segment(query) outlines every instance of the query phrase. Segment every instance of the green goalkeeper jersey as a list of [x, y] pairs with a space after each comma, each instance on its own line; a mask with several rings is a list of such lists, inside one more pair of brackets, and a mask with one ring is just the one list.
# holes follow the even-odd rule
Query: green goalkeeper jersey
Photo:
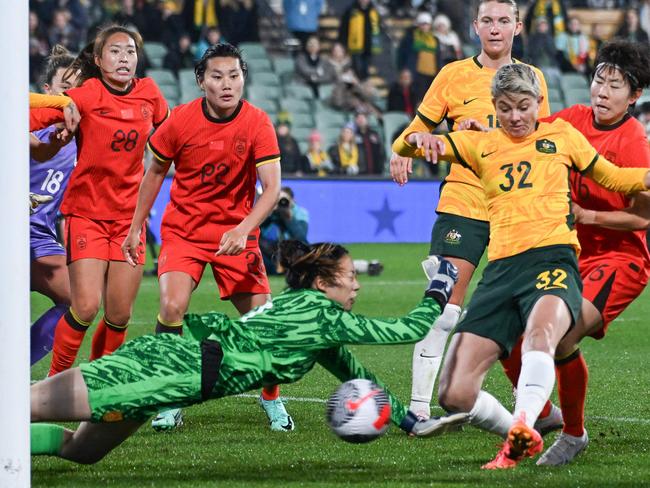
[[[222, 313], [188, 314], [185, 318], [185, 324], [190, 334], [197, 340], [209, 339], [219, 343], [223, 351], [223, 357], [217, 381], [210, 398], [219, 398], [274, 384], [291, 383], [299, 380], [318, 363], [342, 381], [357, 378], [366, 378], [384, 387], [380, 380], [363, 366], [345, 346], [349, 344], [395, 344], [416, 342], [425, 336], [440, 313], [440, 307], [436, 301], [426, 297], [403, 318], [370, 318], [345, 311], [340, 304], [329, 299], [320, 291], [309, 289], [293, 290], [289, 289], [262, 306], [258, 307], [234, 321]], [[390, 398], [393, 422], [399, 425], [406, 415], [408, 409], [386, 389]]]

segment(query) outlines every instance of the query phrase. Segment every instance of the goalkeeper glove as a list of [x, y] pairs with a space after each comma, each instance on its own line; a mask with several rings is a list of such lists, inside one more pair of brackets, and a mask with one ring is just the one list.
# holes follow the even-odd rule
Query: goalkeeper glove
[[422, 264], [425, 274], [430, 281], [428, 286], [425, 292], [425, 296], [435, 299], [443, 310], [448, 301], [452, 292], [454, 285], [458, 278], [458, 270], [451, 262], [439, 256], [429, 256]]

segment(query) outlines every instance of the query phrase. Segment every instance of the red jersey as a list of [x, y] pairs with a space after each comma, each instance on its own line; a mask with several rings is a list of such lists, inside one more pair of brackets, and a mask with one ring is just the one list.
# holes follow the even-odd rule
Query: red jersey
[[280, 161], [279, 148], [274, 128], [267, 114], [246, 101], [241, 101], [234, 113], [228, 118], [217, 119], [209, 115], [205, 99], [200, 98], [174, 108], [170, 117], [150, 138], [149, 147], [159, 160], [165, 162], [174, 161], [175, 173], [170, 192], [170, 200], [163, 217], [161, 233], [163, 240], [176, 237], [201, 245], [218, 246], [223, 233], [237, 225], [249, 214], [254, 203], [257, 177], [256, 168], [262, 165]]
[[[601, 155], [619, 167], [650, 167], [650, 149], [644, 128], [636, 119], [627, 116], [620, 122], [612, 126], [601, 126], [596, 123], [591, 108], [583, 105], [575, 105], [558, 112], [543, 120], [564, 119], [580, 131]], [[646, 262], [646, 268], [650, 266], [650, 257], [646, 243], [646, 231], [617, 231], [598, 226], [577, 224], [576, 228], [582, 249], [580, 260], [609, 253], [615, 253], [639, 256]], [[583, 208], [598, 211], [608, 211], [621, 210], [631, 205], [630, 199], [624, 194], [609, 191], [601, 187], [591, 179], [573, 171], [571, 177], [572, 200]]]
[[32, 108], [29, 113], [30, 117], [29, 122], [30, 125], [29, 130], [31, 132], [45, 128], [55, 123], [63, 121], [64, 117], [61, 109], [47, 108]]
[[129, 89], [122, 93], [109, 87], [98, 78], [88, 79], [81, 87], [66, 90], [66, 94], [71, 97], [79, 110], [81, 119], [77, 133], [78, 159], [77, 165], [71, 176], [61, 208], [62, 213], [79, 215], [96, 220], [119, 220], [132, 218], [136, 206], [139, 187], [144, 172], [143, 155], [147, 139], [153, 127], [159, 125], [168, 115], [168, 106], [158, 87], [151, 78], [134, 79]]

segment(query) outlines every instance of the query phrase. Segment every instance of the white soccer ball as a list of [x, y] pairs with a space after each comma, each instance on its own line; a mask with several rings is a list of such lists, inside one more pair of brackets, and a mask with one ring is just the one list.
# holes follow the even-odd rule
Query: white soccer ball
[[353, 379], [342, 384], [330, 397], [327, 404], [326, 417], [328, 425], [336, 435], [347, 442], [356, 443], [364, 443], [372, 441], [385, 433], [389, 426], [391, 413], [391, 406], [387, 395], [384, 390], [374, 383], [366, 379]]

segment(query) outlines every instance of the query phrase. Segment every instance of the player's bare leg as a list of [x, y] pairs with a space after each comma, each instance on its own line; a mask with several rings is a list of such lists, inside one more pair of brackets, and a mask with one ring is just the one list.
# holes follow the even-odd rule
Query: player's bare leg
[[34, 364], [52, 350], [56, 325], [64, 313], [68, 310], [70, 303], [70, 283], [65, 255], [51, 255], [38, 258], [31, 262], [31, 274], [30, 278], [31, 290], [42, 294], [52, 300], [54, 305], [40, 316], [32, 325], [30, 331], [30, 364]]
[[[188, 310], [192, 292], [198, 285], [188, 273], [177, 271], [169, 271], [159, 276], [160, 294], [160, 305], [156, 328], [156, 334], [167, 333], [182, 335], [183, 316]], [[183, 425], [182, 409], [175, 408], [161, 411], [154, 418], [151, 423], [153, 429], [157, 431], [166, 431], [174, 429]]]
[[558, 393], [564, 419], [564, 426], [562, 432], [537, 462], [538, 465], [557, 466], [569, 463], [581, 452], [587, 447], [589, 441], [587, 432], [584, 426], [584, 408], [587, 390], [588, 374], [587, 366], [578, 347], [580, 342], [584, 337], [592, 334], [600, 329], [603, 323], [602, 316], [596, 307], [588, 300], [582, 299], [581, 316], [577, 323], [562, 339], [557, 347], [555, 357], [558, 382]]
[[[271, 430], [276, 431], [290, 431], [294, 430], [295, 426], [291, 417], [287, 412], [280, 397], [279, 385], [265, 385], [262, 390], [259, 400], [261, 406], [268, 417]], [[230, 300], [237, 309], [242, 315], [254, 308], [262, 305], [271, 300], [271, 295], [267, 294], [237, 293], [231, 296]]]
[[463, 332], [454, 334], [444, 361], [440, 378], [438, 395], [440, 404], [446, 410], [452, 412], [468, 412], [470, 416], [470, 423], [477, 427], [504, 437], [512, 423], [512, 415], [492, 395], [480, 389], [486, 374], [502, 353], [501, 348], [492, 340], [471, 333]]
[[99, 461], [109, 452], [120, 444], [140, 427], [143, 422], [123, 421], [112, 423], [90, 423], [91, 410], [88, 400], [88, 391], [79, 367], [68, 370], [35, 384], [31, 388], [31, 403], [32, 421], [83, 421], [75, 432], [53, 424], [31, 424], [31, 437], [32, 455], [55, 455], [78, 463], [89, 464]]
[[49, 375], [53, 375], [71, 367], [77, 355], [78, 350], [87, 330], [97, 314], [101, 304], [108, 262], [98, 259], [87, 258], [74, 261], [68, 265], [71, 294], [71, 306], [69, 311], [58, 321], [55, 332], [51, 367]]
[[410, 409], [420, 418], [430, 418], [430, 406], [434, 385], [440, 369], [445, 348], [449, 334], [457, 324], [461, 313], [461, 308], [469, 285], [475, 269], [474, 265], [468, 261], [455, 257], [443, 256], [458, 268], [458, 281], [454, 287], [449, 301], [440, 315], [436, 320], [428, 334], [414, 346], [412, 361], [412, 387]]
[[141, 282], [143, 271], [143, 265], [138, 265], [134, 267], [123, 261], [110, 261], [107, 272], [104, 299], [104, 316], [100, 322], [93, 338], [92, 351], [92, 359], [111, 353], [117, 349], [125, 340], [128, 325], [132, 312], [133, 305]]

